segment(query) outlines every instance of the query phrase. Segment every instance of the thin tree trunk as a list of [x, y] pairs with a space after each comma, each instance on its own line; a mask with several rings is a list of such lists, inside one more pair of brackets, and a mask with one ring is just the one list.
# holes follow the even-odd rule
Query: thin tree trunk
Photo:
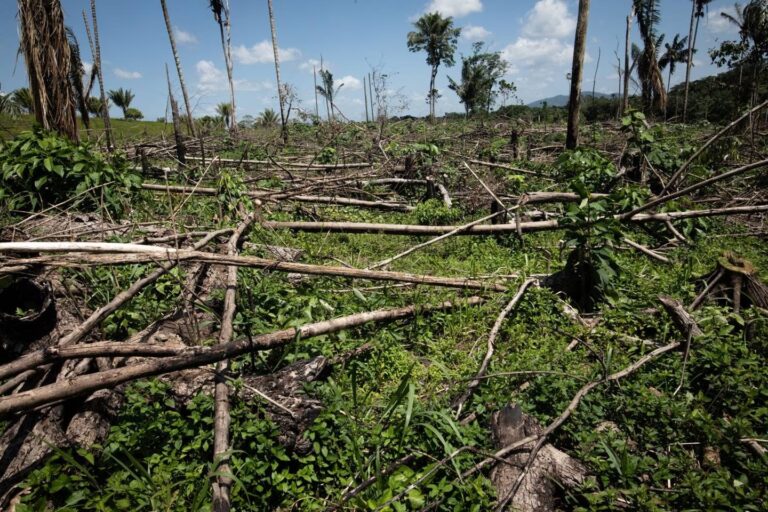
[[[99, 83], [101, 105], [102, 107], [100, 112], [104, 125], [104, 130], [107, 148], [110, 152], [113, 146], [110, 120], [109, 116], [107, 99], [103, 83], [103, 74], [101, 69], [100, 48], [95, 43], [91, 33], [85, 10], [83, 10], [82, 14], [85, 26], [86, 33], [94, 62], [94, 66], [96, 71]], [[92, 6], [92, 19], [95, 20], [95, 2]]]
[[283, 140], [286, 144], [288, 140], [287, 121], [285, 117], [284, 101], [283, 92], [281, 84], [279, 58], [279, 51], [277, 42], [277, 38], [273, 6], [272, 0], [267, 0], [268, 6], [270, 24], [275, 67], [276, 79], [280, 109], [281, 121], [281, 132]]
[[689, 92], [690, 79], [692, 64], [692, 57], [695, 43], [694, 38], [694, 27], [696, 16], [696, 1], [692, 0], [692, 9], [690, 22], [688, 43], [689, 41], [687, 56], [686, 71], [684, 95], [683, 116], [683, 123], [685, 123], [687, 119], [688, 98]]
[[578, 144], [578, 138], [580, 107], [580, 102], [581, 84], [583, 73], [583, 65], [586, 46], [586, 37], [588, 24], [589, 8], [590, 0], [580, 0], [574, 48], [571, 78], [571, 84], [566, 145], [566, 149], [575, 149]]
[[435, 123], [435, 106], [436, 98], [435, 83], [438, 70], [437, 65], [432, 67], [430, 82], [429, 99], [430, 97], [430, 122]]
[[376, 121], [378, 116], [374, 109], [374, 101], [372, 81], [373, 76], [370, 72], [368, 75], [368, 89], [369, 97], [371, 112], [371, 119], [374, 123]]
[[185, 83], [181, 64], [170, 19], [167, 8], [166, 0], [160, 0], [166, 27], [170, 42], [184, 101], [187, 117], [187, 122], [190, 133], [194, 136], [198, 136], [197, 135], [192, 116], [192, 112], [189, 97]]
[[363, 87], [364, 95], [365, 109], [366, 123], [370, 122], [369, 121], [368, 95], [367, 90], [366, 78], [364, 75], [363, 80]]
[[231, 36], [230, 13], [228, 0], [224, 0], [223, 4], [223, 17], [219, 20], [220, 36], [224, 55], [230, 93], [230, 102], [231, 110], [229, 128], [231, 133], [236, 134], [237, 130], [235, 95], [233, 77], [233, 67], [231, 55]]
[[625, 48], [624, 73], [623, 86], [623, 91], [622, 114], [625, 114], [629, 107], [629, 90], [630, 68], [630, 41], [631, 27], [633, 12], [627, 16], [626, 23]]
[[181, 132], [181, 125], [178, 108], [178, 104], [173, 95], [171, 82], [167, 64], [165, 65], [166, 75], [168, 85], [169, 101], [170, 102], [176, 147], [176, 153], [180, 168], [186, 164], [186, 150]]
[[317, 79], [316, 68], [313, 64], [314, 91], [315, 100], [316, 112], [316, 116], [319, 120], [320, 119], [319, 112], [318, 91], [317, 93]]

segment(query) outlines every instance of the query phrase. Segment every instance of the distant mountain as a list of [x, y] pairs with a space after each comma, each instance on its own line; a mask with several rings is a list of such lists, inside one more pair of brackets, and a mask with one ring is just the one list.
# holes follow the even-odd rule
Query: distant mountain
[[[545, 101], [549, 107], [563, 107], [567, 106], [569, 99], [569, 95], [558, 95], [538, 100], [528, 104], [527, 107], [537, 108], [541, 108]], [[610, 94], [595, 92], [594, 97], [599, 98], [611, 98], [615, 94]], [[587, 92], [582, 92], [582, 98], [592, 98], [592, 91]]]

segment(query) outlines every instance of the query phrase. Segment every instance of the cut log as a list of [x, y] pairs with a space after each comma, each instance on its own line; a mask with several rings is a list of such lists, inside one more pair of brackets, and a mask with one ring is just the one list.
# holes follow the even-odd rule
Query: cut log
[[[491, 479], [500, 499], [509, 495], [524, 470], [528, 469], [518, 490], [512, 498], [510, 504], [514, 510], [524, 512], [541, 512], [561, 509], [560, 498], [560, 486], [571, 489], [581, 484], [587, 475], [587, 469], [582, 463], [550, 444], [545, 444], [540, 450], [533, 462], [527, 465], [530, 453], [536, 443], [532, 440], [510, 454], [505, 459], [509, 464], [498, 464], [491, 473]], [[496, 448], [500, 449], [513, 444], [528, 437], [541, 435], [543, 430], [536, 420], [523, 412], [518, 405], [507, 405], [500, 411], [495, 412], [491, 419], [491, 428]]]

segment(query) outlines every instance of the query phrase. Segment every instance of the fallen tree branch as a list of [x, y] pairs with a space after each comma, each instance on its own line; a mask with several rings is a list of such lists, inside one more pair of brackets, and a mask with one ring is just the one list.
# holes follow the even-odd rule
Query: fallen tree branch
[[[229, 434], [231, 419], [230, 415], [229, 388], [225, 375], [229, 368], [229, 359], [223, 359], [217, 363], [216, 368], [214, 399], [214, 430], [213, 453], [214, 476], [212, 480], [212, 494], [213, 498], [212, 509], [217, 512], [230, 510], [230, 489], [232, 484], [231, 469], [229, 464], [230, 438]], [[234, 332], [233, 324], [236, 310], [237, 276], [237, 266], [228, 266], [223, 310], [218, 340], [220, 345], [230, 343]], [[227, 248], [228, 255], [233, 256], [237, 255], [240, 242], [245, 233], [255, 221], [255, 215], [249, 214], [238, 226], [228, 241]]]
[[[420, 235], [435, 236], [445, 234], [462, 227], [449, 225], [443, 226], [394, 224], [338, 222], [292, 222], [264, 221], [261, 226], [271, 229], [289, 229], [308, 232], [407, 235]], [[714, 209], [694, 210], [649, 214], [639, 214], [629, 217], [625, 214], [613, 216], [616, 219], [633, 223], [661, 222], [704, 217], [737, 215], [764, 212], [768, 212], [768, 205], [756, 205]], [[468, 229], [459, 230], [458, 235], [479, 235], [509, 233], [517, 232], [517, 224], [476, 225]], [[520, 230], [524, 232], [534, 232], [561, 229], [557, 219], [544, 221], [523, 222], [519, 223]]]
[[[79, 253], [67, 254], [55, 257], [47, 256], [18, 260], [14, 263], [31, 263], [61, 266], [81, 266], [85, 264], [100, 264], [104, 265], [131, 264], [168, 260], [179, 261], [191, 261], [259, 268], [271, 271], [402, 282], [458, 288], [505, 292], [507, 288], [501, 285], [472, 279], [443, 277], [388, 271], [381, 271], [318, 265], [272, 260], [251, 256], [232, 256], [207, 252], [161, 248], [165, 255], [154, 246], [142, 246], [148, 248], [145, 254], [132, 253], [128, 254], [119, 254], [121, 244], [112, 244], [107, 253], [90, 255]], [[0, 243], [0, 252], [12, 252], [71, 251], [78, 243], [67, 243], [65, 250], [55, 243], [41, 242], [32, 243]], [[95, 247], [86, 241], [78, 244], [80, 251], [101, 252], [105, 250], [102, 243]]]
[[284, 345], [299, 338], [304, 339], [334, 332], [372, 322], [389, 321], [404, 318], [418, 314], [451, 309], [461, 306], [473, 306], [483, 303], [483, 298], [472, 297], [463, 301], [453, 302], [449, 301], [429, 306], [411, 306], [360, 313], [305, 325], [301, 327], [281, 330], [247, 339], [234, 341], [210, 347], [189, 347], [191, 354], [159, 359], [74, 377], [56, 383], [25, 391], [6, 397], [0, 397], [0, 419], [15, 413], [111, 387], [134, 380], [214, 363], [251, 352], [270, 349]]

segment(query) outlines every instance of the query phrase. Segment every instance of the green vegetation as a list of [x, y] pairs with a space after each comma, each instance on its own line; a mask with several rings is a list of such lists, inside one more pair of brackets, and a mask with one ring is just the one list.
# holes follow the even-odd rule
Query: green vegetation
[[119, 154], [103, 156], [87, 143], [74, 143], [55, 134], [37, 129], [30, 132], [24, 132], [13, 140], [0, 143], [0, 205], [9, 210], [29, 211], [64, 202], [70, 202], [68, 206], [92, 211], [102, 209], [113, 215], [120, 215], [125, 208], [129, 193], [141, 183], [140, 177], [129, 172], [126, 159]]

